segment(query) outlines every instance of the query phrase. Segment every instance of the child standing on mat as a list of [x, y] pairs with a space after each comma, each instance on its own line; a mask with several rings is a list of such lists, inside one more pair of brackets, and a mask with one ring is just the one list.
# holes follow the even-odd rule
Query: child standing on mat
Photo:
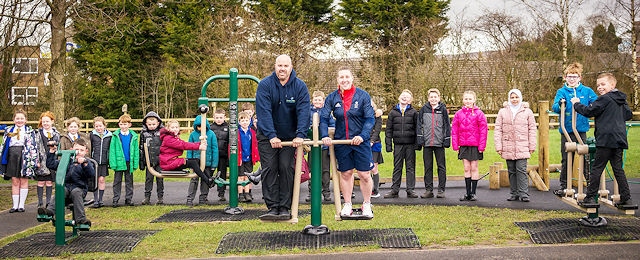
[[401, 93], [398, 99], [399, 103], [389, 112], [386, 126], [385, 141], [386, 153], [393, 152], [393, 157], [392, 190], [388, 193], [384, 195], [384, 198], [397, 198], [401, 185], [403, 164], [406, 168], [406, 190], [407, 198], [419, 198], [414, 190], [415, 186], [415, 177], [416, 149], [422, 146], [416, 145], [416, 128], [418, 113], [411, 105], [413, 99], [411, 91], [405, 88]]
[[[211, 126], [212, 131], [214, 132], [217, 139], [218, 147], [218, 163], [217, 170], [221, 179], [227, 179], [227, 171], [229, 163], [228, 145], [229, 141], [229, 124], [225, 121], [226, 117], [226, 112], [223, 108], [218, 108], [214, 113], [213, 123]], [[219, 201], [226, 201], [225, 194], [226, 186], [222, 185], [217, 187]]]
[[157, 171], [160, 171], [159, 162], [160, 144], [161, 146], [160, 133], [160, 129], [164, 128], [160, 117], [155, 111], [149, 111], [142, 120], [142, 129], [140, 135], [139, 151], [140, 155], [139, 164], [140, 169], [145, 171], [145, 189], [144, 193], [145, 197], [141, 205], [150, 205], [150, 202], [154, 179], [156, 182], [156, 186], [157, 200], [156, 205], [160, 205], [164, 204], [163, 198], [164, 194], [164, 179], [155, 177], [146, 167], [147, 164], [144, 145], [149, 140], [147, 149], [149, 153], [149, 165]]
[[199, 142], [188, 142], [181, 140], [179, 136], [180, 132], [180, 126], [178, 120], [169, 120], [166, 127], [160, 130], [160, 137], [162, 141], [160, 149], [160, 166], [163, 171], [177, 171], [190, 168], [210, 187], [211, 187], [215, 184], [212, 178], [200, 169], [200, 159], [191, 159], [179, 158], [186, 150], [195, 150], [206, 151], [207, 147], [207, 143], [204, 139]]
[[434, 155], [437, 165], [437, 170], [438, 184], [436, 198], [445, 198], [446, 174], [446, 165], [445, 148], [450, 147], [451, 139], [451, 127], [447, 109], [445, 104], [440, 101], [440, 93], [438, 89], [433, 88], [428, 90], [428, 103], [423, 106], [419, 111], [417, 127], [417, 143], [424, 147], [423, 154], [425, 193], [420, 198], [434, 198], [433, 187], [433, 167]]
[[[58, 146], [60, 139], [60, 133], [55, 129], [54, 124], [55, 117], [53, 113], [49, 111], [41, 113], [39, 124], [39, 129], [40, 137], [43, 143], [45, 149], [51, 146]], [[51, 200], [53, 183], [55, 182], [55, 175], [56, 171], [49, 169], [49, 175], [40, 176], [36, 176], [36, 180], [38, 180], [37, 187], [38, 203], [38, 207], [42, 207], [48, 205]], [[43, 194], [46, 194], [46, 202], [43, 198]]]
[[[215, 133], [210, 128], [209, 121], [205, 122], [206, 127], [205, 134], [207, 138], [207, 148], [205, 154], [205, 167], [204, 172], [208, 175], [213, 176], [213, 172], [218, 166], [218, 142]], [[206, 182], [200, 178], [192, 178], [188, 189], [187, 206], [193, 206], [193, 200], [195, 199], [196, 191], [198, 187], [198, 182], [200, 189], [199, 204], [204, 205], [208, 203], [209, 186], [207, 186]], [[194, 120], [194, 129], [191, 133], [188, 140], [190, 142], [199, 142], [202, 131], [201, 129], [202, 121], [201, 115], [198, 115]], [[186, 158], [189, 159], [202, 159], [200, 151], [194, 150], [188, 150]]]
[[8, 213], [20, 212], [19, 213], [25, 212], [25, 203], [28, 192], [28, 179], [38, 175], [45, 175], [49, 172], [46, 166], [46, 157], [43, 145], [38, 134], [30, 126], [26, 125], [27, 120], [26, 113], [19, 108], [14, 114], [13, 118], [14, 126], [5, 129], [5, 131], [0, 152], [1, 163], [0, 166], [0, 171], [4, 176], [5, 180], [11, 179], [12, 207]]
[[110, 143], [109, 156], [109, 162], [110, 168], [114, 170], [113, 193], [113, 207], [117, 207], [121, 192], [122, 186], [122, 180], [124, 176], [126, 193], [125, 196], [125, 206], [135, 206], [132, 200], [134, 195], [133, 178], [133, 174], [139, 163], [139, 137], [134, 131], [129, 129], [131, 126], [131, 118], [127, 113], [119, 117], [119, 129], [114, 132]]
[[459, 201], [477, 201], [476, 193], [477, 183], [479, 178], [478, 165], [478, 161], [483, 159], [483, 153], [486, 148], [487, 134], [488, 132], [486, 116], [480, 108], [475, 105], [476, 99], [476, 93], [473, 91], [465, 91], [463, 95], [463, 107], [455, 113], [452, 124], [451, 135], [453, 150], [458, 152], [458, 159], [463, 161], [465, 181], [466, 193]]
[[570, 100], [577, 112], [587, 117], [595, 117], [595, 126], [596, 148], [595, 159], [589, 180], [586, 195], [582, 203], [583, 205], [596, 204], [601, 175], [608, 162], [610, 163], [620, 192], [620, 201], [616, 204], [619, 206], [630, 206], [634, 205], [631, 199], [630, 191], [624, 169], [622, 167], [623, 150], [628, 148], [627, 136], [625, 121], [631, 120], [633, 115], [626, 101], [626, 95], [616, 88], [617, 81], [613, 74], [609, 73], [602, 73], [597, 78], [597, 90], [600, 95], [594, 102], [587, 106], [580, 103], [580, 98], [575, 97]]
[[[252, 173], [254, 164], [259, 161], [258, 146], [256, 132], [250, 126], [251, 122], [251, 118], [249, 114], [245, 112], [240, 112], [238, 115], [238, 120], [240, 127], [238, 130], [238, 164], [239, 168], [238, 173], [238, 182], [247, 180], [247, 175]], [[251, 194], [251, 184], [247, 184], [247, 185], [238, 189], [239, 193], [238, 198], [239, 202], [251, 202], [253, 198]]]
[[109, 150], [112, 137], [112, 133], [106, 128], [106, 122], [104, 118], [100, 116], [94, 118], [94, 130], [90, 133], [91, 147], [91, 158], [98, 162], [96, 174], [98, 185], [98, 190], [93, 192], [94, 198], [93, 208], [99, 208], [103, 206], [103, 197], [106, 186], [105, 182], [105, 178], [109, 175], [108, 171], [109, 165]]
[[522, 102], [522, 93], [517, 89], [511, 89], [508, 94], [509, 101], [504, 108], [500, 109], [495, 122], [494, 136], [494, 140], [496, 151], [502, 158], [506, 160], [511, 191], [508, 201], [516, 201], [529, 202], [527, 164], [527, 160], [535, 150], [536, 146], [537, 135], [535, 117], [527, 102]]

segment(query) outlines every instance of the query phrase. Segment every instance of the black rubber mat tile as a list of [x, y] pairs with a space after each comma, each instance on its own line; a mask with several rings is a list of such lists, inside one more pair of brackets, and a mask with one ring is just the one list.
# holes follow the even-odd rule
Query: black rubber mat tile
[[529, 233], [533, 242], [539, 244], [552, 244], [573, 242], [577, 240], [602, 240], [617, 241], [636, 240], [640, 239], [640, 219], [636, 218], [606, 218], [608, 225], [599, 227], [591, 227], [580, 224], [579, 219], [553, 219], [531, 222], [515, 222], [516, 225]]
[[[15, 241], [6, 245], [0, 249], [0, 258], [21, 258], [46, 256], [50, 257], [57, 256], [64, 254], [73, 254], [97, 252], [118, 253], [130, 252], [144, 237], [152, 235], [158, 231], [153, 230], [102, 230], [96, 231], [81, 232], [79, 237], [71, 241], [68, 245], [58, 246], [55, 243], [55, 233], [39, 233]], [[67, 237], [71, 235], [71, 232], [67, 232]]]
[[330, 247], [349, 247], [378, 245], [383, 248], [420, 248], [420, 243], [414, 232], [409, 228], [398, 228], [394, 229], [363, 229], [332, 231], [328, 234], [316, 236], [317, 235], [306, 235], [298, 231], [251, 232], [227, 233], [220, 242], [216, 251], [217, 254], [244, 252], [264, 250], [292, 249], [296, 248], [301, 249], [314, 249]]
[[[178, 210], [175, 210], [165, 214], [151, 221], [151, 223], [164, 222], [204, 222], [227, 221], [236, 221], [256, 219], [261, 215], [266, 213], [268, 210], [260, 209], [246, 209], [243, 214], [232, 215], [226, 213], [222, 210], [200, 209], [182, 209]], [[298, 218], [310, 215], [310, 210], [300, 210], [298, 214]]]

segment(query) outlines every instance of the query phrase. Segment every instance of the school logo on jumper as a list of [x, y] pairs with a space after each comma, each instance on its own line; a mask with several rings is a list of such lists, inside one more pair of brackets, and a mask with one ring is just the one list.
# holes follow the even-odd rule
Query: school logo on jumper
[[342, 106], [341, 105], [340, 103], [336, 103], [334, 107], [338, 108]]
[[355, 108], [353, 109], [357, 109], [359, 104], [357, 100], [356, 102], [355, 102], [353, 107]]
[[292, 97], [288, 99], [287, 98], [286, 103], [295, 103], [295, 101], [294, 97]]

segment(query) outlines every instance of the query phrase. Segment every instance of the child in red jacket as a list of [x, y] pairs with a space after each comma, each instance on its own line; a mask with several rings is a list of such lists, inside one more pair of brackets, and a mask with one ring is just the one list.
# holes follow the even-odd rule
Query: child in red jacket
[[215, 185], [213, 178], [205, 173], [200, 169], [200, 159], [187, 159], [178, 157], [184, 153], [184, 150], [197, 150], [206, 151], [207, 146], [205, 139], [199, 143], [195, 142], [192, 143], [184, 141], [179, 138], [180, 126], [176, 120], [171, 120], [167, 122], [167, 127], [160, 130], [160, 137], [162, 141], [159, 158], [160, 160], [160, 166], [162, 170], [169, 171], [181, 170], [186, 168], [190, 168], [210, 187]]
[[478, 161], [483, 159], [483, 153], [486, 148], [487, 134], [488, 132], [486, 116], [480, 108], [475, 105], [476, 99], [476, 95], [474, 91], [465, 91], [463, 95], [463, 106], [460, 110], [456, 112], [452, 122], [451, 135], [452, 146], [453, 150], [458, 152], [458, 159], [463, 161], [466, 190], [466, 194], [459, 201], [476, 201], [476, 188], [479, 177], [478, 166]]

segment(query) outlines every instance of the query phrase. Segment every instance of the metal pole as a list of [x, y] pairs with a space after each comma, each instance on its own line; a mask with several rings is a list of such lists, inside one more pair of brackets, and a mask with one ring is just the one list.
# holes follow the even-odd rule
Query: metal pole
[[[311, 149], [311, 218], [311, 225], [316, 227], [322, 225], [322, 217], [321, 190], [322, 178], [321, 155], [321, 147], [318, 142], [316, 142]], [[313, 116], [313, 139], [314, 141], [319, 141], [318, 125], [319, 117], [317, 111]]]
[[56, 245], [61, 246], [66, 245], [65, 236], [65, 180], [68, 167], [69, 164], [73, 159], [75, 155], [75, 150], [62, 150], [57, 153], [62, 156], [56, 172], [55, 199], [55, 241]]
[[229, 91], [230, 95], [229, 100], [229, 130], [230, 140], [229, 144], [230, 148], [229, 169], [229, 202], [230, 200], [229, 208], [234, 208], [238, 207], [238, 189], [237, 185], [238, 175], [238, 125], [238, 106], [237, 102], [238, 96], [238, 70], [235, 68], [231, 68], [229, 74]]

